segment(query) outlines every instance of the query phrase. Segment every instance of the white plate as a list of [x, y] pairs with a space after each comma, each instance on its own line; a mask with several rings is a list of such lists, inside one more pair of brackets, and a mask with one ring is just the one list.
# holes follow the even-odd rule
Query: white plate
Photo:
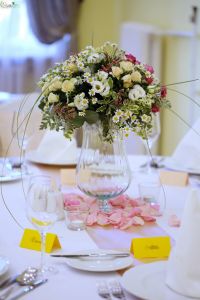
[[[114, 271], [126, 268], [132, 265], [134, 260], [130, 257], [122, 257], [116, 258], [112, 257], [106, 257], [108, 258], [102, 257], [104, 258], [91, 258], [93, 259], [87, 258], [81, 258], [65, 259], [65, 262], [71, 267], [77, 269], [86, 271], [99, 272], [105, 272]], [[107, 254], [109, 252], [113, 253], [117, 253], [118, 252], [105, 250]], [[91, 253], [91, 251], [84, 251], [84, 255], [86, 253]], [[77, 253], [83, 254], [83, 251]], [[98, 253], [97, 249], [95, 252]], [[99, 251], [102, 252], [102, 250]]]
[[166, 167], [172, 170], [185, 172], [188, 173], [193, 174], [200, 175], [200, 169], [188, 168], [181, 164], [170, 158], [169, 159], [165, 159], [164, 163], [165, 167]]
[[162, 260], [162, 262], [158, 262], [145, 264], [134, 267], [127, 271], [123, 276], [121, 280], [122, 285], [127, 291], [133, 295], [146, 300], [194, 300], [194, 298], [189, 298], [178, 294], [166, 286], [165, 282], [165, 278], [167, 262]]
[[40, 155], [36, 150], [30, 151], [27, 153], [26, 158], [31, 162], [39, 164], [52, 165], [59, 166], [59, 165], [63, 166], [64, 165], [66, 166], [75, 165], [77, 164], [81, 149], [77, 149], [77, 153], [76, 158], [67, 160], [67, 156], [66, 159], [57, 161], [53, 161], [51, 160], [45, 159], [45, 157]]
[[0, 256], [0, 276], [4, 274], [8, 271], [9, 265], [9, 261], [6, 257], [2, 256]]
[[22, 174], [21, 173], [16, 171], [17, 172], [12, 172], [9, 174], [4, 176], [0, 176], [0, 182], [9, 182], [19, 180], [22, 178]]

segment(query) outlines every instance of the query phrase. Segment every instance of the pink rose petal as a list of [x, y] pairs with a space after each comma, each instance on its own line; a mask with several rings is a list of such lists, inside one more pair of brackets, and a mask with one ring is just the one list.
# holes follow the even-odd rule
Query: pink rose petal
[[97, 221], [97, 212], [96, 212], [89, 214], [87, 218], [87, 222], [86, 222], [88, 226], [90, 226], [94, 225]]
[[98, 225], [104, 226], [109, 224], [109, 220], [107, 216], [105, 214], [99, 213], [97, 216], [97, 224], [100, 224]]
[[136, 216], [135, 215], [132, 219], [132, 224], [135, 225], [141, 225], [141, 226], [145, 224], [144, 220], [140, 217]]
[[112, 213], [109, 217], [109, 223], [112, 224], [119, 224], [121, 220], [122, 217], [122, 213], [119, 209], [118, 211]]

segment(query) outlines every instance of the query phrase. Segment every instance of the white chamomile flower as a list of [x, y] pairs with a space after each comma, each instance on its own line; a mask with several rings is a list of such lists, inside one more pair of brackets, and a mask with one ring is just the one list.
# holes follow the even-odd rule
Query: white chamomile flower
[[96, 97], [93, 97], [91, 100], [92, 104], [96, 104], [98, 100]]
[[83, 111], [82, 111], [78, 113], [78, 115], [84, 117], [86, 113]]
[[123, 116], [123, 111], [121, 110], [117, 110], [115, 114], [116, 116], [121, 117]]
[[143, 114], [141, 118], [143, 122], [148, 123], [152, 122], [151, 121], [151, 117], [145, 114]]
[[91, 77], [88, 77], [87, 82], [91, 84], [92, 85], [94, 81], [95, 80]]
[[94, 88], [93, 90], [92, 88], [89, 92], [90, 97], [91, 96], [94, 96], [95, 94]]
[[85, 93], [81, 93], [81, 94], [76, 95], [74, 99], [74, 104], [77, 108], [79, 110], [83, 110], [88, 108], [88, 101], [89, 103], [88, 99], [84, 98], [85, 97]]
[[116, 115], [114, 115], [112, 119], [114, 123], [118, 123], [119, 121], [119, 117]]
[[88, 72], [85, 72], [83, 76], [84, 78], [89, 79], [89, 77], [92, 75]]

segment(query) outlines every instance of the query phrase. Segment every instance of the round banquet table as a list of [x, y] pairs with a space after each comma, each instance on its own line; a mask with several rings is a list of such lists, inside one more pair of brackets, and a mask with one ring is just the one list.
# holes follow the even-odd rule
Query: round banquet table
[[[3, 198], [15, 217], [24, 228], [33, 228], [27, 219], [25, 213], [25, 199], [23, 193], [23, 186], [26, 190], [28, 178], [24, 178], [23, 181], [20, 180], [1, 184], [0, 218], [1, 222], [0, 231], [0, 255], [6, 256], [10, 262], [9, 270], [6, 274], [0, 277], [0, 282], [6, 277], [12, 274], [17, 274], [29, 266], [38, 266], [40, 261], [40, 252], [29, 250], [19, 247], [19, 244], [23, 234], [23, 230], [15, 223], [9, 214], [3, 202]], [[57, 299], [62, 300], [71, 299], [75, 300], [82, 299], [92, 300], [101, 299], [97, 293], [97, 283], [103, 280], [115, 279], [120, 280], [121, 276], [119, 272], [92, 272], [82, 271], [71, 268], [66, 264], [64, 259], [53, 258], [47, 255], [47, 263], [55, 263], [59, 273], [50, 276], [48, 282], [32, 292], [23, 297], [28, 300], [43, 299], [53, 300]], [[157, 222], [172, 238], [176, 240], [179, 229], [168, 225], [168, 218], [171, 213], [176, 213], [180, 218], [183, 210], [185, 200], [192, 186], [181, 187], [169, 186], [164, 186], [166, 195], [166, 208], [163, 216], [158, 218]], [[87, 230], [79, 231], [70, 231], [66, 226], [64, 220], [57, 222], [50, 231], [58, 235], [63, 251], [69, 252], [93, 249], [98, 249], [97, 245], [89, 235]], [[141, 163], [141, 157], [137, 156], [130, 156], [129, 159], [133, 177], [132, 182], [126, 194], [133, 195], [138, 195], [137, 185], [138, 173], [138, 167]], [[30, 162], [29, 167], [34, 174], [51, 174], [59, 178], [60, 166], [48, 166], [32, 164]], [[138, 299], [127, 293], [127, 299]]]

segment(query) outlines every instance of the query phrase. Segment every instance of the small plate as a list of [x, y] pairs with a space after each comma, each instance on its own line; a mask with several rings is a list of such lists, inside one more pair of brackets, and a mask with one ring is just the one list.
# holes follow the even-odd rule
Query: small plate
[[20, 180], [22, 178], [22, 174], [21, 173], [16, 171], [17, 172], [11, 172], [7, 175], [3, 176], [0, 176], [0, 182], [8, 182]]
[[165, 261], [156, 262], [140, 265], [133, 268], [124, 273], [123, 278], [122, 276], [121, 282], [123, 286], [127, 291], [133, 295], [146, 300], [195, 300], [192, 298], [186, 297], [175, 292], [169, 288], [165, 283], [165, 279], [167, 262]]
[[9, 266], [9, 261], [6, 257], [2, 256], [0, 256], [0, 276], [5, 274], [8, 270]]
[[185, 173], [200, 175], [200, 169], [190, 168], [185, 167], [184, 165], [179, 163], [171, 158], [167, 159], [165, 159], [164, 164], [164, 166], [170, 169], [176, 171], [178, 171], [187, 172]]
[[[106, 257], [100, 258], [102, 257], [93, 259], [85, 258], [81, 258], [65, 259], [67, 265], [73, 268], [86, 271], [97, 272], [107, 272], [114, 271], [126, 268], [132, 265], [134, 260], [130, 257], [122, 257], [118, 258], [114, 257], [110, 257], [104, 258]], [[84, 255], [85, 253], [89, 253], [92, 251], [84, 251]], [[75, 254], [79, 254], [77, 253], [83, 254], [82, 250], [81, 252], [78, 252]], [[111, 253], [116, 253], [118, 252], [110, 251]], [[109, 251], [107, 250], [106, 250], [107, 254]], [[98, 253], [98, 251], [95, 252]]]
[[76, 158], [70, 159], [68, 160], [66, 155], [66, 159], [57, 161], [54, 161], [46, 159], [45, 157], [40, 155], [36, 150], [30, 151], [27, 153], [26, 158], [31, 162], [39, 164], [51, 165], [60, 166], [73, 166], [77, 164], [81, 149], [77, 149], [77, 153]]

